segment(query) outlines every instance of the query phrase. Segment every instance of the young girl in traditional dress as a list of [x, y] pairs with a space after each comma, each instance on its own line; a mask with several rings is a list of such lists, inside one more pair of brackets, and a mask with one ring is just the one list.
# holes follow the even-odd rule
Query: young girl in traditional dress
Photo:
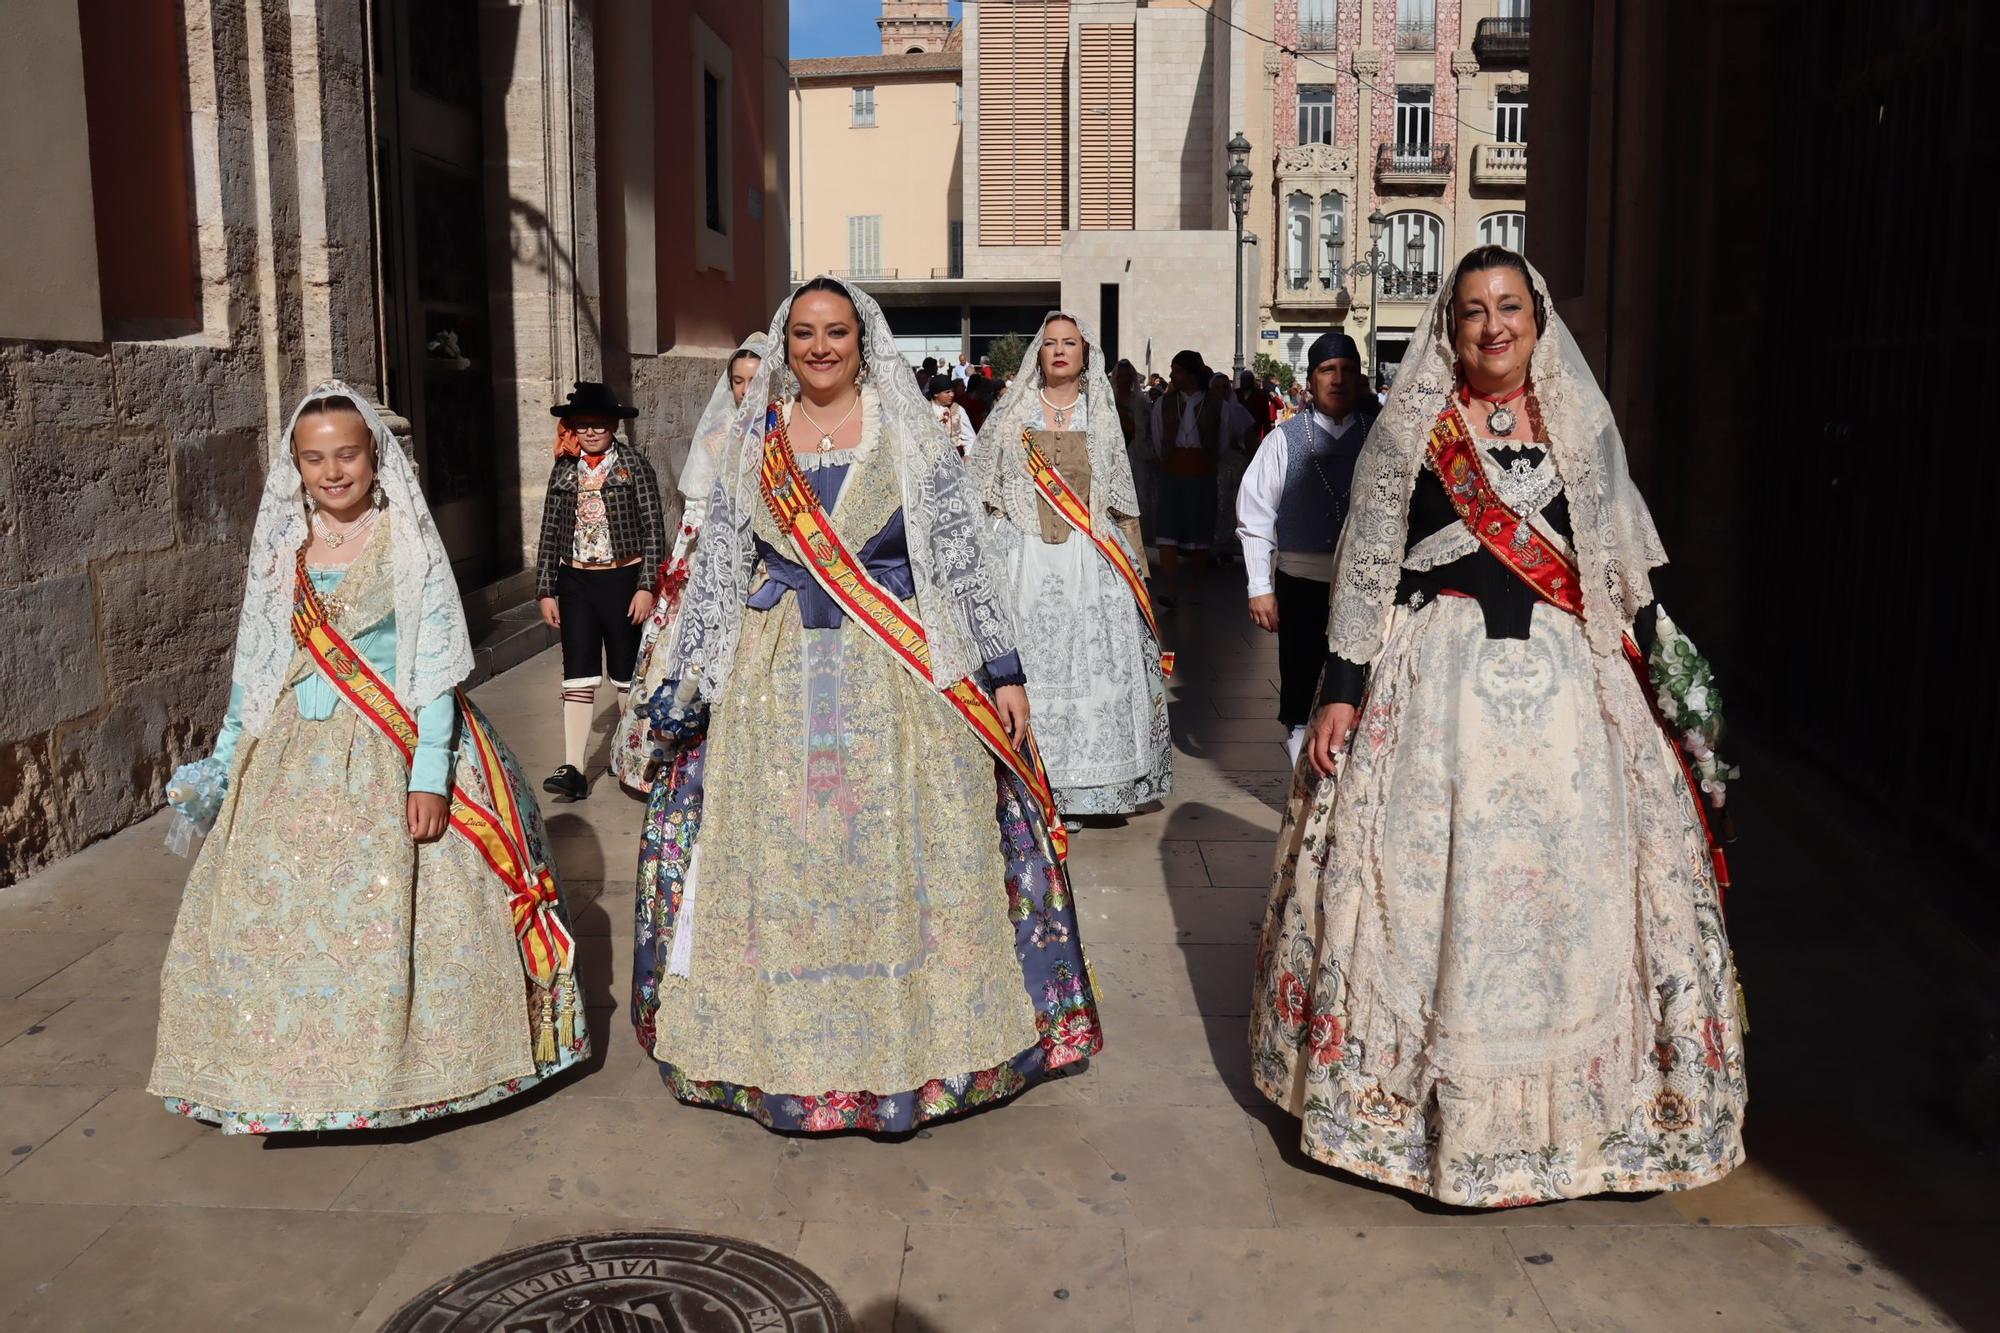
[[640, 854], [634, 1026], [676, 1097], [739, 1111], [784, 1131], [899, 1130], [999, 1100], [1094, 1053], [1102, 1043], [1046, 781], [1033, 756], [1011, 616], [972, 479], [914, 383], [877, 304], [861, 292], [824, 277], [807, 284], [777, 313], [768, 356], [738, 415], [702, 424], [696, 444], [715, 437], [719, 465], [665, 683], [652, 701], [656, 728], [670, 745], [666, 780], [655, 782]]
[[402, 449], [362, 395], [331, 381], [303, 401], [272, 456], [252, 545], [227, 716], [211, 757], [178, 770], [168, 792], [180, 817], [211, 831], [191, 872], [162, 974], [158, 1049], [148, 1088], [173, 1111], [240, 1133], [378, 1128], [465, 1111], [509, 1097], [580, 1061], [589, 1052], [573, 976], [572, 947], [538, 808], [515, 759], [456, 687], [473, 667], [470, 642], [450, 564]]

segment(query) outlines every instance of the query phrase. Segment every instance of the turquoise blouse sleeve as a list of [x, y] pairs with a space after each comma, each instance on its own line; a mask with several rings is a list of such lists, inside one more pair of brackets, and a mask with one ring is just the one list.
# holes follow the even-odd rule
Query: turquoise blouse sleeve
[[451, 787], [452, 743], [457, 721], [456, 694], [448, 691], [419, 710], [417, 717], [419, 744], [413, 760], [408, 791], [448, 795]]
[[242, 729], [241, 712], [244, 695], [242, 687], [232, 682], [228, 707], [224, 721], [219, 731], [211, 757], [218, 762], [221, 773], [230, 772]]

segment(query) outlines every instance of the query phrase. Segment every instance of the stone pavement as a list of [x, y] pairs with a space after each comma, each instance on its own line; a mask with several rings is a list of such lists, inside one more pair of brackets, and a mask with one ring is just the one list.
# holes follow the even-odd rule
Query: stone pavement
[[[1296, 1127], [1248, 1090], [1243, 1017], [1285, 771], [1274, 712], [1274, 641], [1247, 624], [1236, 584], [1217, 575], [1203, 604], [1166, 617], [1182, 656], [1174, 687], [1177, 791], [1165, 810], [1078, 836], [1075, 887], [1101, 994], [1108, 1049], [1090, 1070], [906, 1141], [782, 1138], [736, 1116], [680, 1106], [665, 1093], [621, 1012], [631, 967], [630, 886], [641, 806], [601, 779], [587, 803], [545, 806], [575, 901], [598, 1059], [582, 1076], [487, 1112], [422, 1129], [316, 1138], [231, 1139], [166, 1113], [144, 1093], [157, 1007], [156, 979], [186, 866], [165, 854], [156, 817], [0, 893], [0, 1152], [0, 1326], [16, 1330], [371, 1330], [430, 1282], [508, 1247], [577, 1231], [677, 1226], [732, 1234], [796, 1256], [839, 1291], [865, 1330], [944, 1333], [1059, 1327], [1094, 1330], [1777, 1329], [2000, 1327], [1990, 1257], [2000, 1236], [1993, 1174], [1910, 1108], [1898, 1013], [1877, 998], [1915, 984], [1823, 905], [1824, 878], [1847, 870], [1807, 816], [1744, 802], [1736, 944], [1752, 999], [1750, 1165], [1720, 1184], [1688, 1195], [1569, 1203], [1494, 1214], [1455, 1213], [1318, 1168], [1295, 1152]], [[547, 653], [479, 688], [480, 703], [537, 775], [558, 762], [557, 663]]]

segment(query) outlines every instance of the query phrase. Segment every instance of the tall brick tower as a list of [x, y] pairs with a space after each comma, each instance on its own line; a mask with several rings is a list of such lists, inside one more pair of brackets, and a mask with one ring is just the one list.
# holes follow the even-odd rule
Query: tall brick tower
[[953, 27], [946, 0], [882, 0], [881, 15], [877, 20], [882, 39], [882, 52], [886, 55], [898, 55], [915, 52], [935, 52], [944, 50]]

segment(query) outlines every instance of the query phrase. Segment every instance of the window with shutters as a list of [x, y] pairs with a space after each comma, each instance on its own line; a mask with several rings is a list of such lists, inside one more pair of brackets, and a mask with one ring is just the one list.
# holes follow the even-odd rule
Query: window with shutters
[[1496, 98], [1494, 140], [1500, 143], [1525, 144], [1528, 101], [1526, 91], [1501, 91]]
[[860, 278], [882, 277], [881, 215], [860, 215], [848, 217], [849, 245], [849, 276]]
[[1301, 84], [1298, 88], [1298, 144], [1332, 144], [1334, 132], [1334, 86], [1329, 84]]
[[873, 127], [875, 123], [875, 88], [871, 86], [857, 86], [853, 90], [852, 112], [851, 125], [855, 127]]
[[1304, 290], [1310, 282], [1310, 235], [1312, 200], [1305, 192], [1295, 192], [1288, 196], [1286, 222], [1286, 244], [1287, 286], [1292, 291]]
[[1523, 253], [1525, 245], [1525, 212], [1507, 212], [1490, 215], [1482, 219], [1477, 227], [1480, 244], [1494, 244], [1503, 246], [1518, 253]]
[[1085, 230], [1130, 230], [1134, 223], [1135, 123], [1134, 76], [1135, 28], [1130, 24], [1083, 24], [1080, 29], [1080, 121], [1078, 137], [1079, 228]]
[[1398, 159], [1428, 159], [1431, 150], [1433, 118], [1433, 88], [1428, 85], [1399, 85], [1396, 90], [1396, 119], [1395, 154]]
[[1337, 289], [1342, 284], [1345, 249], [1345, 198], [1338, 191], [1329, 191], [1320, 197], [1318, 246], [1319, 250], [1321, 289], [1329, 291]]
[[981, 6], [977, 25], [978, 243], [993, 246], [1058, 246], [1068, 213], [1067, 115], [1069, 6], [1064, 0]]

